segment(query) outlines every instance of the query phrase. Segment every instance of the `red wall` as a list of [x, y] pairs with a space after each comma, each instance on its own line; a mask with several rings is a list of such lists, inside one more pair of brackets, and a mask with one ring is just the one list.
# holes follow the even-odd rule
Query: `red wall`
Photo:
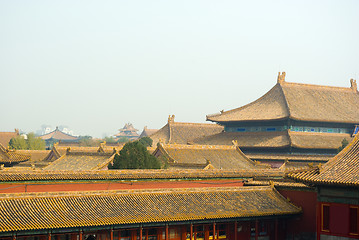
[[206, 187], [224, 187], [243, 186], [243, 180], [195, 180], [191, 181], [155, 181], [113, 182], [78, 182], [72, 183], [64, 182], [42, 183], [0, 183], [0, 193], [32, 192], [47, 192], [70, 191], [83, 191], [106, 190], [134, 189], [147, 189], [170, 188], [183, 188]]
[[295, 205], [301, 207], [303, 212], [301, 216], [296, 219], [289, 222], [288, 225], [288, 232], [296, 233], [307, 232], [315, 233], [317, 229], [316, 228], [316, 211], [317, 193], [313, 191], [313, 192], [309, 191], [289, 190], [278, 190], [282, 195], [290, 199], [291, 202]]

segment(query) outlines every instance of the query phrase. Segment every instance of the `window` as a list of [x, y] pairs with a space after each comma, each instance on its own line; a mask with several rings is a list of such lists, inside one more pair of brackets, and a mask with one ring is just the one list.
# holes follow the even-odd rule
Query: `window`
[[270, 127], [265, 130], [269, 132], [276, 131], [276, 128], [274, 127]]
[[330, 216], [330, 206], [327, 204], [323, 204], [322, 207], [322, 217], [321, 221], [322, 225], [322, 231], [326, 231], [329, 232]]
[[349, 212], [349, 233], [353, 235], [359, 235], [359, 231], [358, 226], [359, 222], [358, 221], [359, 216], [358, 213], [358, 207], [350, 207]]
[[244, 128], [237, 128], [237, 131], [240, 132], [245, 132], [247, 130]]

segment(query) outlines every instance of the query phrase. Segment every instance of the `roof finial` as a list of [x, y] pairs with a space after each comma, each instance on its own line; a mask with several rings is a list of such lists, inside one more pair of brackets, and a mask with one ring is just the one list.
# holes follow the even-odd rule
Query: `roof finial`
[[282, 72], [282, 75], [279, 71], [278, 73], [277, 82], [281, 84], [285, 82], [285, 78], [286, 74], [285, 72]]
[[174, 123], [174, 121], [175, 115], [169, 115], [168, 119], [168, 123]]
[[350, 79], [351, 89], [356, 92], [359, 91], [357, 89], [357, 85], [356, 80], [352, 79]]

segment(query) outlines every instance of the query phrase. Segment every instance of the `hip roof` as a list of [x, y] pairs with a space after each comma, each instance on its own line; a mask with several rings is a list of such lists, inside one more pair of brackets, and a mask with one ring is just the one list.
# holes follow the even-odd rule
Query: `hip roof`
[[142, 190], [109, 191], [54, 193], [0, 194], [0, 206], [1, 210], [0, 221], [0, 232], [27, 230], [64, 228], [145, 223], [159, 223], [216, 219], [243, 218], [265, 216], [272, 216], [291, 215], [300, 213], [301, 209], [293, 205], [272, 187], [224, 187], [220, 188]]
[[263, 96], [257, 100], [244, 106], [231, 110], [212, 115], [207, 115], [207, 120], [220, 123], [244, 121], [256, 121], [288, 119], [303, 121], [324, 122], [347, 123], [353, 124], [359, 123], [359, 113], [358, 109], [359, 103], [359, 95], [356, 88], [333, 87], [327, 86], [305, 84], [293, 83], [283, 81], [277, 83], [272, 89]]

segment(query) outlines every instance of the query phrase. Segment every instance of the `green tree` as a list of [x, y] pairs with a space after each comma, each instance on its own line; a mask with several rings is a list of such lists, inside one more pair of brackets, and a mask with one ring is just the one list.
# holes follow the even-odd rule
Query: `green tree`
[[36, 137], [34, 133], [30, 133], [28, 134], [27, 135], [27, 140], [26, 140], [28, 145], [28, 149], [35, 150], [44, 150], [46, 145], [44, 140], [38, 137]]
[[149, 137], [141, 137], [143, 138], [139, 139], [140, 144], [141, 143], [146, 147], [151, 147], [153, 142], [153, 140]]
[[9, 147], [12, 149], [39, 150], [44, 150], [46, 146], [46, 144], [44, 140], [38, 137], [36, 137], [34, 133], [30, 133], [26, 135], [26, 139], [22, 136], [18, 136], [14, 138], [11, 139], [9, 143]]
[[337, 152], [338, 150], [338, 153], [344, 149], [349, 143], [346, 138], [344, 138], [341, 143], [342, 145], [338, 148]]
[[19, 136], [11, 138], [10, 142], [9, 143], [9, 148], [12, 149], [20, 150], [21, 149], [28, 149], [28, 146], [26, 141], [24, 137], [22, 136]]
[[129, 141], [129, 138], [125, 137], [120, 137], [118, 140], [119, 143], [125, 143]]
[[80, 136], [79, 139], [79, 145], [83, 147], [94, 147], [99, 145], [100, 141], [94, 140], [91, 136], [85, 135], [87, 136]]
[[161, 164], [157, 158], [149, 153], [144, 145], [138, 141], [133, 141], [135, 142], [130, 142], [126, 143], [120, 152], [118, 156], [116, 153], [113, 164], [109, 164], [108, 168], [111, 169], [157, 169], [161, 168]]
[[115, 139], [112, 137], [105, 137], [104, 140], [106, 143], [116, 143], [116, 139]]

